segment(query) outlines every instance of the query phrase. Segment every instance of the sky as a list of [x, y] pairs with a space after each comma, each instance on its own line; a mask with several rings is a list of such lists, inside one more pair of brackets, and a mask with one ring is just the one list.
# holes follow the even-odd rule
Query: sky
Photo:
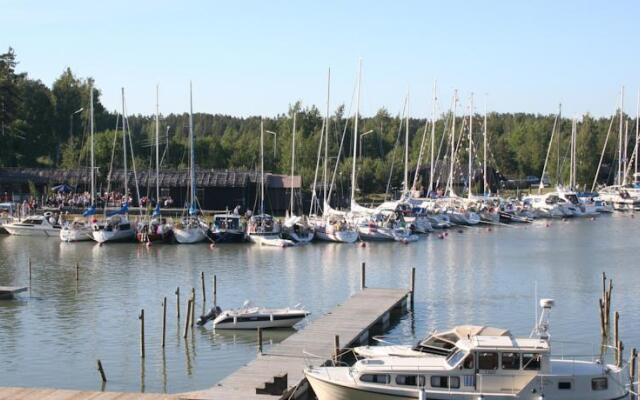
[[640, 77], [640, 1], [632, 0], [609, 2], [584, 0], [548, 1], [342, 1], [338, 0], [306, 1], [161, 1], [64, 1], [0, 0], [0, 53], [13, 46], [19, 61], [18, 69], [49, 85], [69, 66], [78, 77], [93, 77], [102, 93], [102, 102], [110, 111], [120, 107], [120, 88], [125, 87], [129, 113], [153, 114], [155, 107], [155, 87], [160, 86], [160, 108], [162, 113], [189, 111], [189, 81], [193, 81], [193, 111], [242, 116], [284, 114], [295, 100], [325, 110], [327, 71], [331, 67], [331, 107], [351, 104], [360, 58], [362, 62], [361, 114], [370, 116], [383, 106], [393, 114], [400, 112], [405, 93], [410, 91], [410, 116], [421, 117], [431, 115], [433, 84], [436, 80], [439, 110], [448, 109], [453, 93], [457, 88], [461, 103], [468, 104], [471, 92], [476, 97], [474, 111], [483, 112], [485, 100], [489, 111], [510, 112], [555, 113], [561, 101], [564, 115], [590, 113], [597, 116], [608, 115], [615, 110], [621, 86], [625, 85], [625, 111], [635, 116]]

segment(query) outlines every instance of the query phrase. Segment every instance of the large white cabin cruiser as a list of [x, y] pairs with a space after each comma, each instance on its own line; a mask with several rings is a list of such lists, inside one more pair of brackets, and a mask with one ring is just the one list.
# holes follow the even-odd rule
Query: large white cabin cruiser
[[610, 186], [599, 190], [599, 198], [605, 201], [613, 206], [614, 210], [619, 211], [635, 211], [640, 210], [640, 198], [632, 196], [626, 188], [619, 186]]
[[45, 215], [46, 216], [31, 216], [26, 218], [21, 221], [16, 221], [5, 224], [3, 224], [3, 228], [11, 235], [26, 236], [58, 236], [61, 229], [61, 226], [56, 222], [54, 217]]
[[305, 375], [319, 400], [350, 400], [441, 399], [472, 400], [481, 399], [504, 400], [510, 399], [529, 400], [551, 399], [558, 400], [607, 400], [622, 399], [628, 396], [628, 369], [596, 361], [583, 361], [551, 358], [551, 338], [548, 332], [548, 316], [553, 300], [541, 300], [543, 312], [534, 336], [530, 338], [516, 338], [509, 335], [478, 335], [459, 338], [447, 356], [413, 357], [384, 356], [359, 360], [351, 367], [309, 367], [305, 369]]
[[549, 193], [542, 195], [528, 195], [523, 198], [523, 203], [530, 207], [536, 218], [560, 218], [567, 216], [560, 202], [560, 200], [556, 194]]
[[93, 230], [91, 224], [87, 221], [81, 218], [77, 218], [65, 224], [62, 227], [59, 234], [61, 241], [66, 242], [89, 241], [93, 239]]
[[103, 223], [93, 223], [92, 226], [93, 231], [92, 234], [93, 239], [100, 244], [108, 242], [126, 242], [135, 240], [135, 231], [132, 225], [125, 215], [116, 214], [108, 217]]

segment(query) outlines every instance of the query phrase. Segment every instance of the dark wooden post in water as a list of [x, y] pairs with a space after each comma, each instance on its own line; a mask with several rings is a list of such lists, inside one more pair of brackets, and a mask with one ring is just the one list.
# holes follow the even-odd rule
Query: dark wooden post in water
[[217, 275], [214, 275], [213, 280], [213, 299], [214, 307], [217, 306]]
[[410, 284], [410, 297], [411, 307], [413, 311], [414, 298], [415, 286], [415, 275], [416, 271], [415, 267], [412, 267], [411, 273]]
[[104, 383], [107, 382], [106, 374], [105, 373], [100, 359], [98, 359], [97, 362], [97, 368], [100, 374], [102, 382]]
[[189, 319], [192, 301], [190, 298], [187, 302], [187, 308], [186, 312], [185, 325], [183, 338], [187, 339], [188, 328], [189, 330], [190, 323]]
[[[631, 351], [629, 362], [630, 385], [630, 391], [632, 392], [636, 392], [634, 389], [636, 374], [636, 368], [637, 352], [635, 347]], [[630, 398], [635, 400], [636, 396], [632, 394]]]
[[600, 322], [601, 336], [604, 337], [607, 335], [606, 328], [606, 323], [604, 314], [605, 312], [604, 302], [602, 298], [600, 299], [599, 300]]
[[334, 335], [334, 364], [337, 364], [339, 360], [340, 356], [340, 342], [339, 335], [335, 334], [337, 335]]
[[196, 297], [195, 292], [195, 288], [192, 288], [191, 297], [191, 305], [190, 314], [188, 318], [190, 319], [190, 324], [192, 328], [194, 325], [194, 318]]
[[263, 335], [262, 330], [259, 326], [257, 329], [258, 353], [262, 354], [263, 350]]
[[76, 281], [79, 281], [79, 264], [77, 261], [75, 265], [76, 273]]
[[619, 341], [619, 313], [616, 311], [614, 314], [614, 344], [617, 345]]
[[32, 264], [31, 257], [29, 257], [28, 260], [28, 264], [29, 282], [29, 287], [31, 288], [32, 269]]
[[166, 321], [167, 301], [165, 296], [162, 303], [163, 308], [162, 329], [162, 339], [161, 346], [164, 350], [165, 346], [166, 330]]
[[203, 305], [206, 305], [206, 297], [205, 280], [205, 276], [203, 270], [201, 273], [201, 281], [202, 291]]
[[364, 290], [366, 287], [366, 266], [365, 262], [362, 262], [361, 267], [361, 290]]
[[143, 359], [145, 356], [145, 340], [144, 319], [144, 309], [141, 309], [139, 316], [140, 324], [140, 355]]
[[181, 288], [177, 287], [175, 292], [176, 298], [176, 306], [177, 318], [179, 321], [180, 317], [180, 289]]

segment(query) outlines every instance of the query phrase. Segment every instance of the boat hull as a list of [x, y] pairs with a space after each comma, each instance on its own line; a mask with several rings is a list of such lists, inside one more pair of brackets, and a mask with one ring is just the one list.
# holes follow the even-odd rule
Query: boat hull
[[67, 242], [89, 241], [93, 240], [92, 234], [92, 230], [90, 228], [84, 229], [72, 229], [62, 228], [59, 235], [62, 242]]
[[217, 330], [254, 330], [259, 328], [262, 329], [292, 328], [296, 324], [304, 319], [306, 316], [298, 316], [294, 318], [280, 319], [256, 321], [243, 321], [215, 324], [214, 327]]
[[292, 241], [287, 239], [283, 239], [278, 236], [280, 235], [274, 234], [263, 235], [259, 234], [250, 234], [249, 237], [250, 241], [254, 243], [262, 246], [275, 247], [290, 247], [296, 244]]
[[3, 225], [4, 228], [9, 234], [19, 236], [31, 236], [54, 237], [58, 237], [61, 229], [55, 228], [44, 228], [46, 229], [23, 226], [19, 226], [11, 224], [7, 225]]
[[211, 231], [210, 234], [211, 238], [217, 243], [238, 243], [246, 241], [246, 234], [242, 231], [230, 231]]
[[92, 232], [93, 241], [94, 240], [100, 244], [111, 242], [131, 242], [135, 240], [135, 233], [133, 229], [117, 230], [108, 231], [103, 229], [98, 230]]
[[174, 234], [172, 229], [160, 234], [158, 233], [154, 233], [148, 234], [150, 233], [137, 232], [136, 237], [137, 241], [141, 243], [149, 243], [147, 242], [156, 243], [165, 243], [167, 244], [174, 243]]
[[203, 242], [207, 237], [204, 230], [201, 228], [186, 228], [184, 229], [174, 228], [174, 236], [177, 243], [182, 244], [193, 244]]
[[359, 236], [358, 231], [348, 230], [337, 231], [331, 232], [327, 232], [323, 230], [315, 230], [315, 237], [319, 240], [332, 242], [345, 243], [354, 243], [358, 240]]

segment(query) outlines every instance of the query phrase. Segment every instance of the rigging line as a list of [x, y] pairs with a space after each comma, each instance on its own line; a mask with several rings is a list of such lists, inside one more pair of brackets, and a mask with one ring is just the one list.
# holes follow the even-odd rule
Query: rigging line
[[[451, 123], [452, 109], [451, 107], [446, 115], [444, 122], [442, 134], [438, 150], [437, 156], [434, 161], [437, 166], [439, 160], [442, 153], [444, 142], [445, 144], [446, 133], [449, 129], [449, 124]], [[442, 170], [440, 167], [437, 172], [438, 173], [438, 177], [436, 181], [434, 187], [435, 191], [439, 185], [442, 178]], [[448, 153], [447, 149], [449, 145], [448, 141], [446, 141], [445, 153]]]
[[[330, 202], [331, 194], [332, 194], [338, 169], [343, 148], [344, 148], [344, 141], [349, 124], [350, 120], [349, 116], [345, 121], [345, 125], [343, 131], [339, 149], [333, 173], [328, 195], [327, 198], [327, 202]], [[348, 110], [348, 114], [350, 117], [355, 97], [356, 89], [355, 84], [353, 89], [351, 103]], [[338, 131], [338, 124], [341, 122], [337, 119], [335, 125], [337, 133]]]
[[[319, 206], [319, 200], [317, 196], [317, 191], [316, 193], [317, 185], [318, 175], [320, 163], [320, 159], [323, 147], [323, 142], [325, 126], [325, 119], [323, 119], [320, 134], [316, 163], [313, 185], [312, 186], [312, 196], [310, 208], [309, 213], [311, 215], [314, 208], [314, 204]], [[316, 213], [319, 208], [318, 206], [316, 209]]]
[[[127, 121], [126, 125], [125, 123], [131, 155], [131, 162], [134, 175], [134, 179], [139, 210], [141, 216], [143, 215], [143, 211], [140, 205], [140, 193], [137, 174], [136, 170], [135, 159], [133, 148], [132, 140], [131, 136], [130, 125], [126, 116], [123, 116], [123, 121], [125, 120]], [[125, 105], [124, 107], [126, 113], [126, 100], [124, 100]]]
[[109, 171], [107, 179], [107, 198], [105, 202], [104, 209], [105, 218], [108, 204], [108, 198], [110, 194], [111, 188], [111, 182], [115, 152], [116, 142], [118, 135], [118, 129], [120, 118], [120, 114], [116, 112], [116, 124], [114, 133], [114, 137], [112, 145], [112, 149], [110, 165]]
[[390, 172], [385, 191], [385, 202], [388, 196], [390, 187], [391, 181], [393, 177], [394, 168], [396, 155], [399, 145], [400, 137], [402, 133], [403, 124], [404, 122], [407, 104], [407, 99], [406, 95], [403, 102], [402, 111], [399, 116], [400, 118], [400, 124], [398, 129], [398, 133], [396, 139], [392, 153], [392, 160]]

